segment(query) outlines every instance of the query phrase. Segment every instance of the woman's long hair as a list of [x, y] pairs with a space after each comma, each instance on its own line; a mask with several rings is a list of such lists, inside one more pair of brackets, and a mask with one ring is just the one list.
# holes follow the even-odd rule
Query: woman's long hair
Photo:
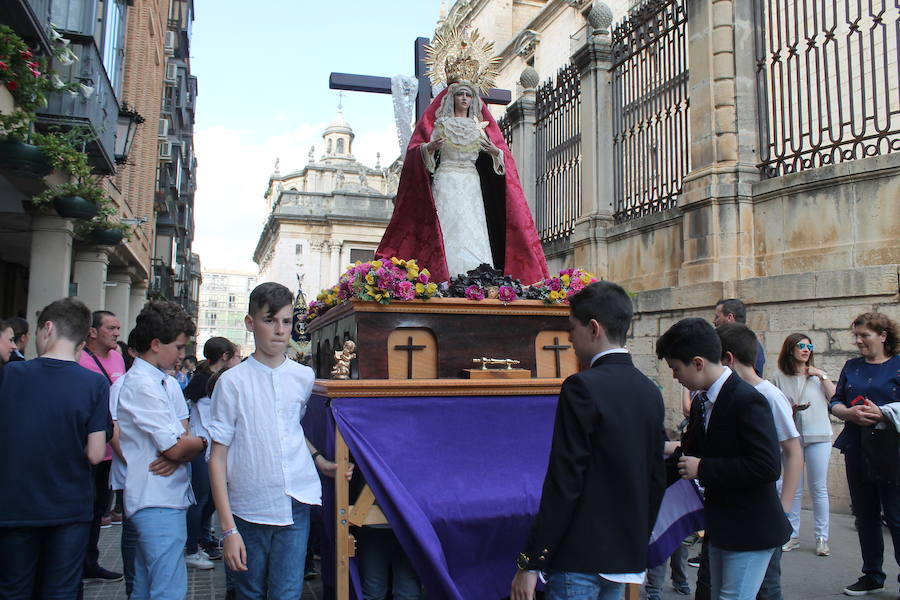
[[[792, 333], [786, 337], [779, 354], [777, 361], [778, 368], [786, 375], [798, 375], [798, 370], [793, 355], [793, 351], [798, 343], [805, 339], [810, 341], [809, 335], [801, 333]], [[814, 366], [814, 354], [812, 349], [805, 366]]]
[[226, 338], [218, 336], [208, 339], [204, 345], [203, 354], [206, 359], [196, 366], [196, 371], [208, 371], [210, 365], [219, 362], [223, 357], [227, 360], [234, 356], [237, 350], [236, 345]]

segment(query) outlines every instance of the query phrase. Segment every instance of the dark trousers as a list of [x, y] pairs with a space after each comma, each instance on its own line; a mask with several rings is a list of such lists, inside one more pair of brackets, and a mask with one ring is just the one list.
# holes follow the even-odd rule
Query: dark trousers
[[783, 552], [781, 546], [775, 548], [766, 571], [763, 581], [756, 597], [757, 600], [783, 600], [781, 585], [780, 581], [781, 575], [781, 560]]
[[708, 546], [708, 537], [704, 536], [701, 545], [701, 551], [695, 593], [695, 600], [710, 600], [711, 596], [709, 561]]
[[95, 490], [93, 513], [93, 518], [90, 524], [90, 528], [84, 560], [84, 565], [86, 570], [97, 567], [99, 558], [99, 542], [101, 518], [109, 509], [112, 495], [109, 485], [109, 480], [111, 460], [104, 460], [93, 467], [93, 474]]
[[208, 466], [204, 454], [200, 453], [191, 463], [191, 472], [192, 486], [196, 503], [187, 509], [187, 537], [186, 554], [193, 554], [199, 551], [198, 544], [209, 537], [209, 529], [210, 519], [214, 506], [210, 506], [211, 492]]
[[855, 518], [863, 563], [862, 572], [877, 583], [883, 584], [886, 578], [883, 568], [884, 545], [881, 518], [882, 510], [887, 523], [893, 543], [895, 559], [900, 566], [900, 485], [870, 483], [864, 480], [861, 456], [857, 453], [846, 453], [845, 458], [845, 465], [853, 512]]
[[74, 600], [81, 597], [82, 572], [88, 536], [89, 522], [43, 527], [22, 527], [0, 528], [0, 599], [29, 599], [33, 598]]

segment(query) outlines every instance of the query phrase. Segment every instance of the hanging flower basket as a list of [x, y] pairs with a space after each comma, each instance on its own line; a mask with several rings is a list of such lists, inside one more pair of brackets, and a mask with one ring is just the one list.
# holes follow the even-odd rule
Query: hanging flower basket
[[97, 215], [99, 209], [96, 204], [80, 196], [74, 195], [54, 198], [53, 203], [54, 208], [59, 215], [66, 218], [88, 220]]
[[47, 175], [53, 170], [47, 157], [39, 147], [14, 139], [8, 139], [0, 140], [0, 168], [17, 173], [39, 178]]
[[108, 229], [104, 229], [92, 230], [90, 233], [90, 238], [93, 243], [104, 246], [116, 246], [122, 241], [124, 234], [122, 230], [117, 228], [112, 228]]

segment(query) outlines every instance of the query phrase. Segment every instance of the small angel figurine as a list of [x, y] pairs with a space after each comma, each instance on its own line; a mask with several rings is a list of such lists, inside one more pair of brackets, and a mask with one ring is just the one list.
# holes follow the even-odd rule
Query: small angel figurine
[[335, 365], [331, 372], [331, 379], [345, 380], [350, 378], [350, 362], [356, 357], [355, 348], [355, 342], [348, 340], [344, 342], [342, 351], [334, 351]]

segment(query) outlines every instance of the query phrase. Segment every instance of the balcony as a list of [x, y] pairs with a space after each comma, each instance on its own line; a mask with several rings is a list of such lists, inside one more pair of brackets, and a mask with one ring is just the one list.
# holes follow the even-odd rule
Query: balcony
[[105, 174], [115, 173], [114, 152], [119, 106], [115, 93], [103, 65], [101, 57], [92, 37], [71, 35], [72, 42], [70, 47], [79, 59], [68, 66], [55, 61], [53, 67], [64, 81], [79, 82], [94, 89], [87, 97], [84, 93], [54, 92], [48, 95], [48, 105], [38, 113], [40, 125], [44, 127], [57, 126], [67, 129], [76, 126], [84, 127], [89, 130], [93, 139], [87, 148], [92, 164], [98, 172]]
[[175, 296], [175, 280], [173, 271], [163, 263], [161, 259], [155, 258], [151, 260], [151, 278], [148, 292], [148, 296], [155, 299], [173, 299]]
[[49, 0], [4, 0], [0, 5], [0, 22], [9, 26], [34, 49], [40, 49], [42, 54], [49, 54], [51, 45], [47, 32], [49, 24]]

